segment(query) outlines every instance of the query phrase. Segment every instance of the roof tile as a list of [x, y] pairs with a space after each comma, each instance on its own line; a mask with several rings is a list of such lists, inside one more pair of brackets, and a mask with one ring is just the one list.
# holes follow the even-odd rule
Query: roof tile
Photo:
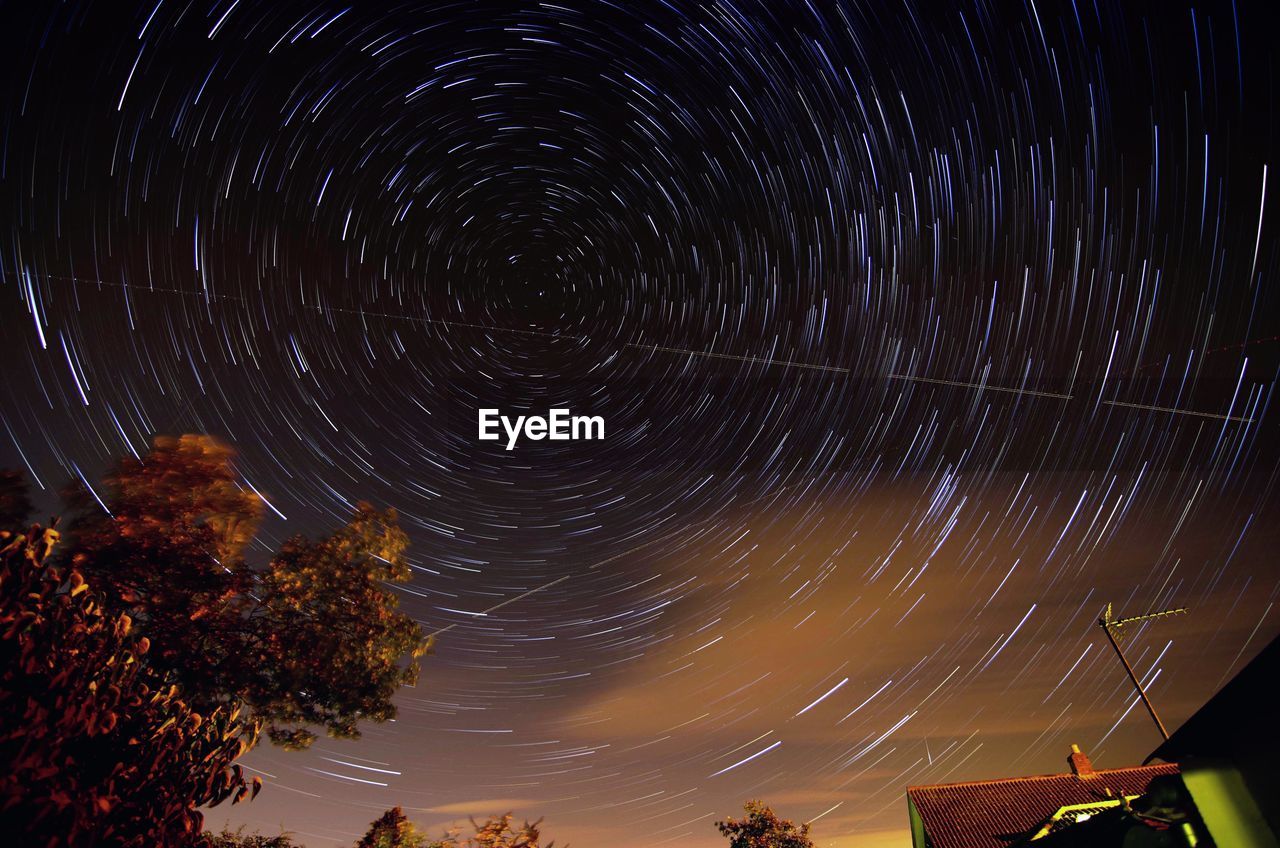
[[1144, 766], [1100, 770], [1088, 775], [1063, 774], [1012, 778], [942, 785], [909, 787], [907, 793], [920, 815], [933, 848], [1006, 848], [1064, 806], [1106, 800], [1108, 788], [1117, 797], [1143, 794], [1150, 780], [1158, 775], [1179, 773], [1175, 763]]

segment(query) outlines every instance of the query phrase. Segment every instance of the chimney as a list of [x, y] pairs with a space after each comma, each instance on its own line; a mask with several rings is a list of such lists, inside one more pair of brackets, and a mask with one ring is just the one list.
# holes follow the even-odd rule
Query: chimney
[[1073, 774], [1079, 777], [1086, 777], [1094, 775], [1095, 771], [1089, 758], [1086, 754], [1082, 752], [1078, 745], [1072, 743], [1071, 752], [1067, 760]]

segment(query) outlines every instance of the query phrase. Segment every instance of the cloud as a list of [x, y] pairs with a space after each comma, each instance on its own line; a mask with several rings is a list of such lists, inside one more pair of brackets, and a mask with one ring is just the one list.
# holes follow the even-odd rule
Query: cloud
[[470, 800], [423, 808], [415, 808], [422, 811], [440, 814], [464, 816], [487, 817], [491, 815], [499, 815], [516, 810], [533, 808], [541, 802], [532, 799], [514, 798], [486, 799]]

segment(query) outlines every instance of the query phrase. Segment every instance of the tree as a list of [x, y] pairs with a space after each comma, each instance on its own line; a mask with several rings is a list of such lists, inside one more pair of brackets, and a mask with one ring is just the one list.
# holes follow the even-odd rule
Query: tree
[[383, 584], [407, 581], [411, 575], [403, 556], [408, 542], [393, 511], [378, 512], [363, 502], [349, 524], [317, 543], [296, 536], [288, 541], [265, 569], [250, 568], [242, 555], [261, 521], [261, 497], [237, 484], [231, 448], [206, 435], [157, 439], [153, 450], [141, 459], [124, 459], [106, 478], [101, 505], [89, 491], [71, 492], [70, 500], [80, 511], [72, 527], [76, 542], [73, 562], [103, 588], [111, 605], [131, 615], [162, 649], [151, 660], [174, 671], [195, 703], [203, 707], [244, 701], [275, 743], [291, 748], [305, 747], [315, 739], [314, 725], [341, 739], [357, 737], [360, 720], [385, 721], [396, 715], [391, 699], [398, 686], [415, 683], [428, 644], [416, 622], [396, 611], [397, 599]]
[[[518, 828], [513, 825], [512, 815], [508, 813], [501, 816], [490, 817], [484, 824], [478, 825], [472, 819], [472, 823], [476, 828], [476, 835], [460, 845], [464, 848], [539, 848], [538, 841], [540, 837], [539, 826], [541, 819], [532, 823], [526, 821]], [[553, 848], [554, 843], [550, 843], [546, 848]]]
[[199, 712], [184, 699], [181, 687], [146, 660], [153, 643], [135, 632], [129, 616], [108, 610], [77, 569], [58, 567], [49, 556], [60, 540], [56, 529], [36, 526], [28, 533], [0, 532], [0, 741], [0, 833], [15, 844], [36, 846], [105, 845], [145, 848], [188, 845], [199, 835], [203, 817], [195, 808], [258, 794], [260, 779], [246, 782], [236, 760], [256, 741], [257, 725], [240, 717], [240, 709], [226, 705]]
[[276, 836], [265, 836], [259, 833], [246, 834], [242, 826], [234, 831], [224, 828], [220, 833], [216, 834], [206, 831], [202, 836], [197, 848], [304, 848], [298, 843], [294, 842], [287, 833], [282, 833]]
[[288, 747], [303, 747], [316, 737], [306, 725], [320, 725], [337, 738], [357, 738], [359, 720], [385, 721], [396, 715], [391, 697], [400, 686], [415, 684], [419, 673], [418, 660], [430, 647], [412, 618], [395, 611], [399, 600], [381, 584], [408, 581], [411, 572], [403, 557], [408, 537], [398, 528], [394, 511], [380, 513], [362, 502], [350, 523], [320, 543], [296, 537], [286, 542], [258, 583], [261, 601], [251, 613], [252, 676], [245, 674], [246, 697], [258, 713], [272, 722], [271, 739]]
[[716, 822], [717, 829], [730, 840], [730, 848], [813, 848], [813, 843], [809, 836], [809, 824], [797, 826], [793, 821], [778, 818], [771, 808], [760, 801], [750, 800], [743, 806], [747, 815], [742, 819], [729, 819], [723, 822]]
[[245, 599], [253, 577], [241, 556], [261, 517], [261, 499], [236, 485], [232, 449], [211, 437], [187, 435], [177, 439], [162, 436], [143, 459], [125, 458], [105, 476], [102, 500], [80, 485], [65, 494], [75, 514], [70, 524], [71, 560], [93, 583], [109, 607], [130, 614], [157, 644], [151, 662], [172, 668], [191, 696], [207, 704], [232, 700], [223, 671], [229, 657], [239, 646]]
[[400, 807], [396, 806], [386, 812], [371, 824], [370, 829], [357, 844], [355, 848], [427, 848], [426, 841], [412, 822], [408, 820]]
[[[540, 833], [538, 827], [542, 820], [516, 826], [510, 813], [490, 817], [483, 823], [471, 822], [475, 830], [474, 835], [463, 840], [455, 828], [437, 840], [427, 840], [397, 806], [389, 810], [371, 824], [370, 831], [357, 843], [356, 848], [539, 848]], [[544, 847], [554, 848], [554, 842]]]

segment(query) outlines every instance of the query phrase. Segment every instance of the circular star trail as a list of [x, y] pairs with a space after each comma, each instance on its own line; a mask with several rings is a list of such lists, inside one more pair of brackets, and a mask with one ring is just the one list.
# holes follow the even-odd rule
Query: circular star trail
[[[1071, 742], [1108, 767], [1140, 762], [1158, 740], [1095, 623], [1109, 601], [1121, 615], [1187, 605], [1192, 614], [1134, 630], [1125, 647], [1171, 724], [1180, 722], [1279, 630], [1274, 389], [1277, 365], [1276, 59], [1264, 4], [740, 2], [436, 2], [383, 4], [152, 1], [6, 6], [0, 169], [4, 457], [51, 497], [68, 477], [92, 483], [111, 458], [144, 451], [156, 433], [211, 432], [238, 446], [240, 474], [272, 506], [257, 555], [294, 532], [323, 533], [363, 499], [397, 508], [414, 546], [401, 606], [441, 639], [419, 685], [399, 695], [399, 719], [300, 755], [260, 748], [246, 762], [272, 778], [256, 803], [225, 815], [272, 833], [282, 823], [310, 845], [350, 844], [383, 809], [398, 804], [427, 829], [510, 809], [576, 845], [717, 845], [713, 823], [753, 796], [814, 827], [820, 846], [903, 844], [905, 785], [1059, 770]], [[477, 409], [541, 415], [554, 406], [605, 419], [603, 441], [478, 441]]]

